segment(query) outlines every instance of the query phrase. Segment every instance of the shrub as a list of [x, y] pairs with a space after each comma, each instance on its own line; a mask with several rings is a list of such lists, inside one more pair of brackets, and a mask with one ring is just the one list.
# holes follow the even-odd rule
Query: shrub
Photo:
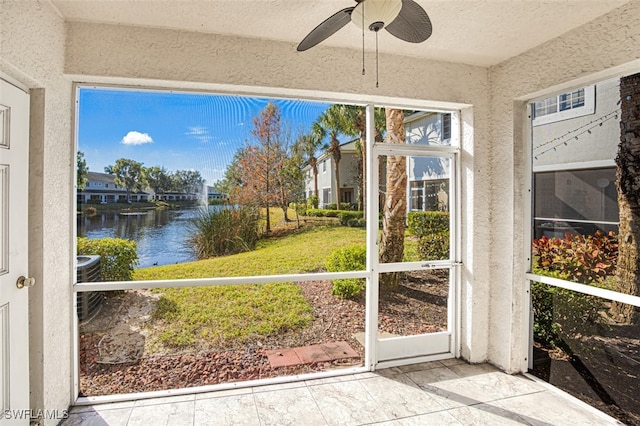
[[[618, 242], [615, 233], [604, 234], [598, 231], [593, 235], [588, 236], [565, 234], [565, 238], [551, 238], [543, 237], [533, 242], [535, 259], [533, 273], [605, 288], [611, 287], [606, 277], [611, 277], [615, 272], [618, 250]], [[605, 307], [601, 299], [580, 293], [535, 282], [531, 283], [531, 294], [534, 317], [534, 340], [551, 345], [564, 345], [563, 341], [574, 334], [584, 332], [589, 325], [598, 326], [601, 322], [601, 312]]]
[[419, 239], [417, 249], [422, 260], [437, 260], [449, 258], [449, 242], [450, 238], [449, 229], [449, 212], [428, 211], [424, 212], [408, 212], [408, 231]]
[[[596, 297], [573, 291], [536, 282], [531, 282], [531, 291], [532, 308], [534, 316], [533, 332], [535, 341], [554, 346], [561, 346], [563, 341], [570, 341], [576, 333], [583, 334], [590, 328], [599, 326], [602, 322], [601, 313], [605, 306], [602, 300]], [[559, 274], [551, 274], [557, 278], [564, 278]], [[550, 275], [544, 273], [541, 275]]]
[[355, 227], [362, 228], [366, 227], [366, 220], [362, 219], [351, 219], [347, 222], [347, 226], [350, 227]]
[[306, 204], [304, 203], [300, 203], [293, 202], [289, 203], [288, 208], [295, 211], [297, 215], [304, 216], [306, 215], [307, 208], [308, 208]]
[[450, 256], [449, 250], [450, 246], [450, 236], [449, 231], [442, 231], [441, 233], [435, 234], [429, 234], [419, 237], [417, 248], [421, 260], [437, 260], [448, 259]]
[[319, 200], [318, 196], [314, 195], [313, 195], [309, 197], [307, 201], [307, 208], [310, 209], [318, 209], [319, 205]]
[[354, 219], [362, 218], [364, 212], [358, 211], [340, 210], [318, 209], [306, 209], [306, 216], [315, 217], [334, 217], [339, 219], [342, 225], [347, 226], [350, 219]]
[[359, 211], [356, 212], [352, 211], [339, 211], [338, 216], [339, 221], [341, 225], [346, 226], [348, 226], [348, 222], [354, 219], [362, 219], [363, 215], [363, 212]]
[[132, 279], [133, 268], [138, 264], [137, 247], [135, 241], [116, 238], [90, 239], [82, 237], [77, 238], [77, 255], [97, 255], [101, 256], [101, 276], [103, 281], [127, 281]]
[[336, 210], [349, 211], [353, 211], [357, 209], [357, 204], [348, 203], [346, 202], [342, 202], [339, 206], [335, 203], [330, 203], [325, 206], [325, 210]]
[[259, 213], [257, 209], [250, 207], [242, 207], [240, 208], [223, 208], [204, 212], [193, 221], [194, 230], [188, 240], [198, 259], [235, 254], [255, 249], [259, 236]]
[[598, 231], [593, 235], [589, 236], [566, 234], [564, 238], [552, 238], [542, 237], [532, 243], [537, 267], [542, 271], [556, 272], [565, 276], [570, 280], [586, 284], [603, 283], [606, 277], [614, 274], [617, 262], [618, 250], [618, 240], [613, 230], [607, 234]]
[[306, 214], [307, 216], [314, 217], [325, 217], [327, 210], [317, 209], [313, 208], [315, 209], [307, 209]]
[[[330, 272], [339, 272], [363, 270], [366, 268], [366, 246], [362, 245], [358, 245], [334, 250], [329, 257], [325, 265], [326, 270]], [[351, 279], [341, 279], [333, 280], [332, 294], [338, 297], [345, 298], [350, 298], [355, 297], [361, 294], [365, 287], [365, 279], [349, 278]]]
[[449, 231], [449, 212], [429, 211], [423, 212], [408, 212], [408, 229], [410, 233], [418, 237], [419, 237], [431, 234], [439, 234], [446, 231]]

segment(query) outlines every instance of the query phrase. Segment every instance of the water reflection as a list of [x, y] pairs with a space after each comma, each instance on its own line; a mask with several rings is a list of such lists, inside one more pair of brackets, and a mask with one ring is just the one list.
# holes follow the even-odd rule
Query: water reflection
[[77, 222], [78, 236], [92, 239], [107, 238], [119, 238], [135, 240], [138, 246], [139, 267], [177, 263], [195, 260], [194, 254], [186, 241], [190, 232], [191, 220], [203, 211], [204, 206], [184, 209], [174, 210], [169, 209], [157, 210], [128, 214], [118, 213], [99, 213], [92, 217], [84, 216], [79, 216]]

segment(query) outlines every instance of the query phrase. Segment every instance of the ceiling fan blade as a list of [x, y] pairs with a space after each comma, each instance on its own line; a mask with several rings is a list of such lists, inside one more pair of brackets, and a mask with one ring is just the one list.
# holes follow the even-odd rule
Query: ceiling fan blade
[[349, 7], [339, 11], [324, 21], [311, 31], [300, 43], [297, 48], [297, 51], [304, 51], [318, 44], [323, 41], [346, 25], [351, 19], [351, 13], [355, 7]]
[[413, 43], [419, 43], [424, 41], [430, 37], [432, 33], [432, 24], [425, 10], [417, 3], [413, 0], [402, 0], [402, 7], [398, 16], [388, 25], [385, 28], [389, 33], [402, 40]]

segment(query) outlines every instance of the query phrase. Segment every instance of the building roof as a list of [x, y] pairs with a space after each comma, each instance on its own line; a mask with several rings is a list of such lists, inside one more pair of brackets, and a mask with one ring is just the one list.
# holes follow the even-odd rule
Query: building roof
[[111, 183], [115, 184], [115, 176], [106, 173], [102, 173], [89, 171], [86, 176], [87, 179], [91, 182], [96, 182]]

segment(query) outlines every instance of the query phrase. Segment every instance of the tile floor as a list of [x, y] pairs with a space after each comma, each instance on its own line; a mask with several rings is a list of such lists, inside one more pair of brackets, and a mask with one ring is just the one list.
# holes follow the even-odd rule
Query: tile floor
[[550, 388], [523, 376], [508, 375], [487, 364], [470, 365], [458, 360], [446, 360], [381, 370], [376, 372], [226, 391], [89, 406], [72, 407], [69, 418], [63, 422], [63, 426], [80, 425], [187, 425], [191, 426], [210, 425], [364, 425], [371, 424], [394, 425], [590, 425], [617, 424], [614, 420], [564, 397]]

